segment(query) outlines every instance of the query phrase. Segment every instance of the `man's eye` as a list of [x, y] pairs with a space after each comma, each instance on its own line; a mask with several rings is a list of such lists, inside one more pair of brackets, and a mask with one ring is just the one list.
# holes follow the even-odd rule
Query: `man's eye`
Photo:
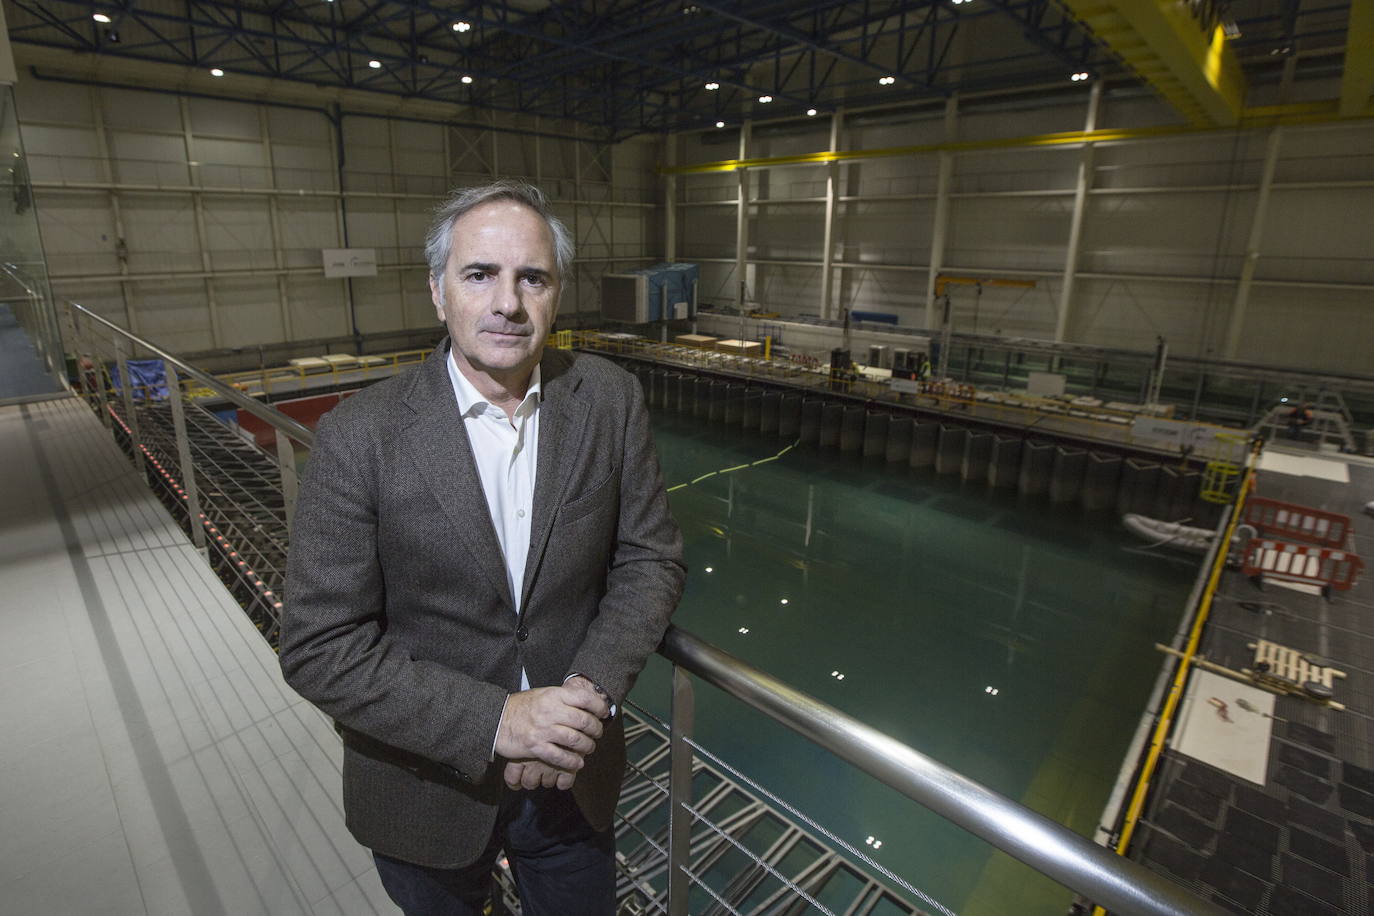
[[484, 280], [488, 277], [488, 273], [484, 271], [471, 271], [466, 275], [466, 279], [480, 281]]
[[544, 286], [546, 281], [542, 275], [532, 274], [527, 276], [523, 279], [528, 285], [537, 286]]

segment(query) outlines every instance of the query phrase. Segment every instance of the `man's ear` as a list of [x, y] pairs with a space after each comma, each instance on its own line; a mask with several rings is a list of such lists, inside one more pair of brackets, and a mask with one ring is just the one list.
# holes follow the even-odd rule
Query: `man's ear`
[[432, 301], [435, 307], [437, 319], [442, 323], [446, 322], [444, 310], [444, 295], [442, 285], [433, 275], [429, 275], [429, 282]]

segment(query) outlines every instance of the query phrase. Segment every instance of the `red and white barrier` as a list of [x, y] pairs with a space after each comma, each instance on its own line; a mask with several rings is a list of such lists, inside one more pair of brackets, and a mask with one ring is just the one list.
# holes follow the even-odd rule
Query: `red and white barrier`
[[1314, 544], [1303, 544], [1267, 538], [1255, 538], [1248, 543], [1242, 571], [1245, 576], [1267, 578], [1318, 586], [1324, 590], [1347, 590], [1354, 584], [1363, 568], [1362, 559], [1355, 554]]
[[1336, 549], [1344, 548], [1351, 526], [1350, 516], [1252, 495], [1246, 503], [1243, 521], [1255, 527], [1261, 535], [1317, 544]]

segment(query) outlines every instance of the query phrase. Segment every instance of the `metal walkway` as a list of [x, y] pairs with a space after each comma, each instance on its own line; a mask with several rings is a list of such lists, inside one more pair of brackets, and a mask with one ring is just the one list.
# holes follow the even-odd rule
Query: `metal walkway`
[[72, 398], [0, 409], [0, 513], [0, 724], [6, 736], [0, 755], [0, 915], [93, 914], [394, 914], [375, 876], [370, 856], [348, 836], [339, 807], [340, 746], [327, 720], [283, 685], [272, 650], [84, 403]]

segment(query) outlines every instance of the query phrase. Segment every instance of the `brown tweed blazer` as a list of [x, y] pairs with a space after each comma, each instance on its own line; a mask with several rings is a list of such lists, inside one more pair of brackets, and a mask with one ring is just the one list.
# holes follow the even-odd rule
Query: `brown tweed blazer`
[[[685, 576], [679, 531], [670, 514], [640, 388], [633, 376], [597, 357], [549, 349], [541, 360], [543, 394], [530, 549], [523, 585], [523, 612], [517, 620], [500, 549], [445, 364], [450, 346], [446, 340], [420, 367], [369, 388], [338, 405], [321, 422], [294, 516], [280, 647], [280, 662], [289, 685], [337, 721], [345, 740], [343, 788], [347, 824], [360, 843], [384, 854], [422, 865], [456, 868], [477, 858], [491, 835], [503, 785], [504, 760], [488, 760], [506, 695], [518, 689], [522, 665], [533, 687], [559, 684], [574, 671], [603, 686], [617, 704], [623, 701], [677, 606]], [[624, 743], [619, 721], [611, 721], [572, 792], [591, 823], [600, 828], [610, 825], [624, 768]]]

